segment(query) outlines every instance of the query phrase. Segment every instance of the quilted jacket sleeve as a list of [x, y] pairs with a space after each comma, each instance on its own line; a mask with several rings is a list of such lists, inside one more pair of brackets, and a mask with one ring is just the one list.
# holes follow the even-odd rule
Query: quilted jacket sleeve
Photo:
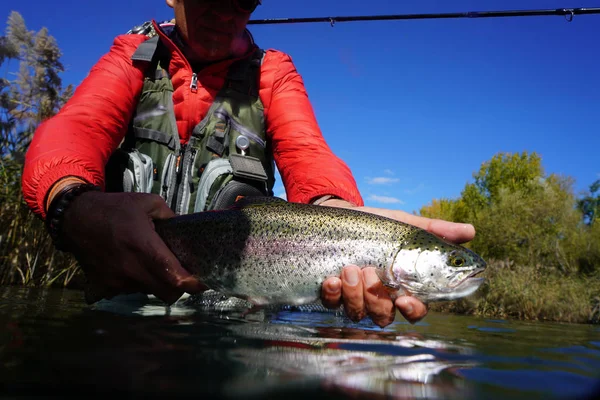
[[94, 66], [88, 75], [77, 88], [73, 96], [55, 116], [43, 122], [36, 131], [26, 156], [22, 180], [22, 187], [25, 200], [34, 213], [45, 219], [45, 198], [48, 191], [55, 182], [66, 176], [75, 176], [104, 187], [104, 165], [123, 138], [143, 84], [143, 71], [132, 64], [131, 57], [137, 47], [146, 37], [142, 35], [122, 35], [115, 38], [111, 49]]
[[289, 56], [281, 52], [271, 50], [266, 53], [261, 73], [261, 89], [266, 92], [262, 97], [265, 104], [266, 123], [269, 136], [272, 141], [275, 161], [280, 172], [286, 191], [288, 200], [293, 202], [308, 203], [324, 195], [333, 195], [360, 206], [364, 205], [353, 176], [348, 166], [334, 154], [326, 142], [319, 128], [302, 79]]

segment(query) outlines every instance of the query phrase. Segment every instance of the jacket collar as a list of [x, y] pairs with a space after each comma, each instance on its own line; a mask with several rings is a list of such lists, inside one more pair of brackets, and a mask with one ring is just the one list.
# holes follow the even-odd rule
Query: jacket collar
[[155, 30], [162, 40], [167, 46], [172, 54], [175, 53], [181, 60], [176, 60], [177, 68], [186, 66], [194, 71], [207, 74], [227, 68], [234, 62], [251, 56], [258, 48], [250, 31], [246, 27], [244, 34], [249, 42], [248, 50], [243, 54], [239, 56], [226, 59], [207, 64], [197, 65], [191, 65], [184, 55], [185, 44], [180, 36], [176, 27], [175, 20], [173, 20], [160, 24], [153, 20]]

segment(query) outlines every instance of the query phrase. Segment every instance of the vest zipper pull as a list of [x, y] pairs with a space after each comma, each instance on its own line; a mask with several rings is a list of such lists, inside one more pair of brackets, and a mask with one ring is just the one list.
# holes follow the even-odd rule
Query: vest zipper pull
[[197, 84], [198, 78], [197, 80], [197, 75], [198, 74], [194, 73], [192, 75], [191, 85], [190, 83], [190, 88], [193, 93], [196, 93], [197, 91]]
[[181, 165], [183, 156], [185, 152], [185, 150], [183, 146], [180, 150], [179, 154], [177, 155], [176, 162], [176, 166], [175, 171], [176, 175], [179, 175], [181, 170]]

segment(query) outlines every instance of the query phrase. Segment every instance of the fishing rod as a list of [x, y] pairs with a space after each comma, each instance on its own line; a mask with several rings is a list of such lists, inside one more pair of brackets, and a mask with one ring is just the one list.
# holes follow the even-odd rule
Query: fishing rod
[[477, 11], [446, 13], [416, 14], [379, 15], [369, 16], [349, 16], [327, 17], [291, 18], [282, 18], [250, 20], [248, 24], [260, 25], [271, 24], [302, 23], [310, 23], [325, 22], [330, 23], [332, 27], [338, 22], [398, 20], [442, 19], [471, 18], [523, 17], [542, 16], [564, 16], [567, 21], [571, 22], [575, 15], [596, 14], [600, 14], [600, 7], [593, 7], [589, 8], [565, 8], [553, 9], [519, 10], [487, 11]]

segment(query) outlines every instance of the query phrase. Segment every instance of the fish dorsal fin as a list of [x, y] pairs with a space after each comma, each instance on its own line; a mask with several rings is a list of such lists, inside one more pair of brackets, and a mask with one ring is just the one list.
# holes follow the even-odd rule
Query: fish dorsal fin
[[278, 197], [266, 196], [244, 196], [237, 200], [229, 209], [235, 210], [239, 210], [253, 206], [259, 206], [271, 204], [275, 204], [286, 203], [284, 199]]

